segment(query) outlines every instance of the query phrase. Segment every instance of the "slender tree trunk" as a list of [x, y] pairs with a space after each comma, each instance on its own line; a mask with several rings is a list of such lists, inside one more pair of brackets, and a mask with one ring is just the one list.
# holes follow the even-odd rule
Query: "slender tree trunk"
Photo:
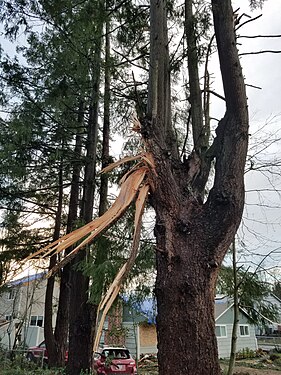
[[[104, 84], [104, 112], [102, 142], [102, 168], [105, 168], [109, 163], [109, 147], [110, 125], [110, 78], [111, 74], [110, 69], [110, 21], [108, 17], [106, 21], [105, 30], [105, 61]], [[110, 246], [110, 242], [103, 234], [97, 241], [95, 251], [96, 251], [94, 264], [97, 266], [101, 265], [108, 259], [108, 251]], [[108, 174], [101, 174], [100, 189], [99, 214], [100, 217], [107, 211], [108, 205]], [[96, 302], [92, 304], [93, 313], [97, 319], [98, 306], [104, 290], [104, 275], [100, 275], [98, 282], [98, 293], [93, 298]]]
[[236, 356], [237, 340], [237, 332], [239, 321], [239, 305], [238, 290], [237, 273], [236, 252], [235, 239], [234, 239], [232, 244], [233, 262], [232, 260], [233, 266], [233, 291], [234, 299], [233, 310], [234, 314], [233, 319], [233, 325], [231, 341], [231, 348], [230, 357], [227, 375], [232, 375], [234, 370]]
[[[212, 6], [217, 44], [226, 101], [226, 112], [216, 131], [216, 138], [208, 150], [202, 154], [196, 151], [198, 159], [191, 158], [192, 164], [181, 163], [171, 141], [172, 127], [168, 103], [170, 102], [168, 52], [165, 0], [152, 0], [150, 8], [151, 14], [151, 41], [149, 91], [149, 100], [147, 117], [143, 122], [143, 135], [146, 146], [154, 157], [156, 173], [151, 176], [154, 188], [151, 194], [151, 201], [156, 212], [157, 269], [156, 292], [158, 313], [157, 322], [159, 375], [217, 375], [221, 373], [219, 364], [215, 332], [214, 306], [215, 288], [218, 271], [225, 254], [234, 237], [242, 217], [244, 202], [244, 170], [248, 141], [248, 113], [244, 81], [237, 51], [232, 19], [233, 13], [230, 0], [212, 0]], [[196, 177], [208, 172], [203, 156], [215, 161], [215, 176], [213, 186], [206, 200], [202, 199], [203, 183]]]
[[[102, 168], [105, 168], [109, 163], [109, 148], [110, 126], [110, 79], [111, 75], [110, 68], [110, 22], [108, 18], [106, 22], [105, 35], [105, 61], [104, 84], [104, 112], [103, 127], [102, 158]], [[99, 216], [105, 213], [108, 207], [107, 197], [108, 191], [108, 174], [101, 174], [100, 198], [99, 211]]]
[[[53, 332], [53, 295], [55, 279], [55, 276], [51, 276], [53, 277], [48, 278], [47, 282], [45, 298], [44, 325], [44, 333], [47, 351], [48, 351], [48, 365], [51, 367], [57, 367], [63, 365], [59, 360], [57, 353], [57, 348]], [[55, 221], [55, 227], [54, 231], [53, 240], [54, 241], [58, 239], [60, 235], [61, 221], [63, 198], [63, 170], [62, 163], [61, 161], [59, 171], [59, 186], [58, 203]], [[49, 265], [49, 269], [52, 269], [55, 265], [57, 260], [56, 255], [52, 255], [50, 259]]]
[[[84, 249], [78, 253], [74, 260], [72, 265], [74, 268], [71, 272], [70, 314], [69, 341], [69, 350], [68, 373], [72, 375], [79, 375], [82, 370], [86, 371], [91, 369], [93, 343], [95, 324], [95, 310], [90, 302], [88, 302], [89, 296], [89, 277], [85, 276], [82, 271], [77, 269], [77, 265], [82, 261], [86, 260], [88, 249]], [[101, 45], [102, 39], [97, 37], [92, 72], [92, 96], [89, 111], [89, 117], [87, 129], [86, 160], [84, 178], [83, 193], [80, 218], [86, 224], [92, 220], [94, 197], [96, 170], [97, 136], [98, 132], [98, 112], [100, 79], [101, 53]], [[97, 35], [101, 35], [102, 25], [100, 27]]]
[[[69, 325], [70, 279], [70, 264], [68, 264], [60, 271], [60, 290], [57, 315], [54, 335], [57, 352], [58, 362], [62, 367], [65, 363], [65, 355], [67, 348], [68, 350], [67, 344]], [[77, 219], [78, 215], [79, 196], [80, 186], [81, 160], [82, 143], [81, 134], [81, 129], [83, 124], [84, 114], [83, 101], [81, 100], [79, 104], [78, 113], [78, 120], [77, 122], [78, 128], [75, 141], [75, 145], [73, 159], [73, 167], [71, 184], [68, 215], [66, 232], [69, 233], [75, 228], [75, 223]], [[70, 251], [72, 249], [68, 249], [66, 253]]]

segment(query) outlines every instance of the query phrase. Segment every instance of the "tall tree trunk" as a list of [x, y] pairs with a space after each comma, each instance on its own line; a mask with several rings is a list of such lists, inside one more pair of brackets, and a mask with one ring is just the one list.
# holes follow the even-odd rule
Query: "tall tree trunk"
[[[45, 296], [44, 319], [44, 333], [47, 351], [48, 351], [48, 365], [51, 367], [55, 367], [62, 366], [57, 355], [57, 349], [55, 340], [53, 332], [53, 296], [55, 280], [55, 276], [51, 276], [47, 281], [46, 292]], [[63, 198], [63, 171], [62, 162], [61, 160], [59, 171], [59, 179], [58, 183], [59, 187], [58, 202], [57, 210], [55, 220], [55, 225], [53, 237], [53, 241], [57, 240], [60, 235], [61, 221]], [[55, 266], [57, 259], [56, 255], [52, 255], [49, 262], [49, 270]]]
[[165, 0], [151, 0], [151, 41], [149, 91], [149, 101], [147, 117], [143, 123], [143, 137], [149, 151], [153, 154], [157, 173], [152, 175], [154, 190], [151, 195], [151, 200], [156, 212], [157, 269], [156, 292], [158, 313], [157, 322], [159, 371], [159, 375], [219, 375], [220, 371], [215, 332], [214, 306], [215, 288], [218, 271], [225, 254], [234, 237], [241, 220], [244, 203], [244, 170], [248, 141], [248, 114], [245, 87], [237, 50], [233, 25], [233, 12], [230, 0], [212, 0], [212, 6], [216, 37], [226, 101], [226, 112], [216, 131], [216, 138], [206, 153], [211, 160], [215, 159], [215, 176], [213, 186], [205, 202], [202, 198], [202, 180], [197, 178], [205, 167], [200, 158], [189, 164], [181, 163], [171, 141], [172, 128], [168, 103], [170, 102], [168, 52]]
[[[93, 343], [95, 324], [95, 310], [90, 302], [88, 302], [89, 296], [89, 277], [85, 276], [82, 271], [77, 269], [78, 264], [86, 259], [88, 249], [84, 249], [78, 253], [74, 260], [72, 265], [74, 268], [71, 272], [70, 312], [69, 343], [69, 352], [68, 373], [72, 375], [79, 375], [82, 370], [86, 371], [91, 369]], [[92, 70], [92, 96], [89, 111], [89, 117], [87, 129], [86, 157], [82, 200], [80, 217], [85, 224], [92, 220], [94, 197], [96, 169], [97, 135], [98, 133], [98, 111], [99, 97], [100, 77], [101, 55], [101, 45], [102, 39], [97, 37]], [[101, 35], [102, 26], [96, 35]]]
[[[110, 154], [109, 156], [110, 124], [110, 79], [111, 75], [110, 62], [110, 21], [108, 17], [106, 21], [105, 30], [105, 61], [104, 84], [104, 114], [103, 123], [102, 146], [102, 168], [105, 168], [109, 164]], [[95, 267], [104, 264], [108, 257], [108, 253], [110, 246], [110, 240], [102, 235], [97, 241], [96, 245]], [[99, 216], [101, 216], [107, 211], [108, 205], [108, 174], [101, 174], [100, 189], [99, 212]], [[98, 308], [104, 289], [105, 275], [99, 275], [99, 277], [96, 288], [97, 292], [93, 299], [95, 302], [92, 306], [96, 319], [97, 317]]]
[[[60, 291], [54, 336], [56, 345], [58, 362], [61, 367], [65, 364], [65, 354], [67, 349], [67, 345], [69, 325], [69, 313], [70, 291], [70, 264], [68, 264], [60, 271]], [[78, 113], [78, 120], [77, 122], [78, 128], [75, 141], [75, 145], [73, 159], [73, 167], [70, 192], [69, 207], [66, 232], [69, 233], [75, 228], [75, 223], [77, 219], [78, 215], [79, 196], [80, 186], [81, 160], [82, 143], [81, 130], [84, 119], [84, 105], [82, 99], [79, 104]], [[70, 251], [72, 249], [68, 249], [66, 253]]]
[[[106, 20], [105, 35], [105, 61], [104, 84], [104, 114], [103, 125], [102, 158], [102, 168], [105, 168], [109, 163], [109, 148], [110, 126], [110, 79], [111, 75], [110, 62], [110, 23], [109, 19]], [[99, 211], [99, 216], [105, 213], [108, 207], [107, 195], [108, 193], [108, 174], [101, 174], [100, 198]]]

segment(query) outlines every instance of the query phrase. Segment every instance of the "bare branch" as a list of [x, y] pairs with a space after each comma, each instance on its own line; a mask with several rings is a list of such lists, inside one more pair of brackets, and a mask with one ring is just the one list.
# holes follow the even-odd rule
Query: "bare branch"
[[244, 22], [238, 26], [235, 30], [236, 31], [246, 24], [250, 22], [254, 21], [262, 16], [262, 14], [261, 14], [253, 18], [251, 18], [251, 19]]
[[267, 53], [270, 53], [277, 54], [281, 53], [281, 50], [262, 50], [264, 51], [259, 51], [244, 53], [240, 53], [239, 56], [252, 55]]
[[224, 101], [225, 101], [225, 98], [221, 95], [212, 90], [208, 89], [204, 90], [201, 91], [203, 92], [208, 92], [221, 99]]
[[246, 86], [254, 88], [261, 90], [262, 90], [262, 88], [254, 85], [249, 84], [245, 84]]
[[251, 39], [256, 38], [281, 38], [281, 34], [277, 34], [275, 35], [254, 35], [250, 36], [242, 35], [238, 35], [237, 38], [253, 38]]

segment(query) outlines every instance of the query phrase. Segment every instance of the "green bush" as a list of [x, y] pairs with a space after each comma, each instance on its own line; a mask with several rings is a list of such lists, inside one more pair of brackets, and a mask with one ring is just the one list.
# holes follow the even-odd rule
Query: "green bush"
[[251, 349], [247, 347], [242, 349], [236, 353], [236, 359], [250, 359], [255, 358], [257, 357], [257, 353], [256, 351]]
[[25, 354], [23, 352], [19, 353], [15, 352], [0, 351], [1, 375], [57, 375], [61, 375], [65, 374], [65, 369], [43, 369], [35, 363], [26, 360]]

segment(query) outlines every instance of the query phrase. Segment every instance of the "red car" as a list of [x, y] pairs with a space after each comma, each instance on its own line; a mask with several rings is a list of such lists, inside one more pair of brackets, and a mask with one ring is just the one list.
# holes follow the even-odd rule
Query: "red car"
[[[45, 341], [43, 341], [37, 346], [29, 347], [27, 352], [26, 357], [29, 361], [32, 361], [37, 362], [43, 364], [43, 363], [46, 364], [48, 363], [48, 354], [46, 348]], [[67, 362], [68, 358], [68, 351], [66, 351], [65, 356], [65, 362]]]
[[48, 359], [47, 352], [46, 348], [45, 341], [43, 341], [37, 346], [29, 347], [27, 352], [26, 357], [29, 361], [39, 362], [43, 363], [44, 362], [46, 363]]
[[134, 359], [132, 358], [128, 349], [121, 347], [105, 347], [99, 351], [95, 353], [94, 360], [94, 368], [98, 375], [137, 375], [136, 363]]

